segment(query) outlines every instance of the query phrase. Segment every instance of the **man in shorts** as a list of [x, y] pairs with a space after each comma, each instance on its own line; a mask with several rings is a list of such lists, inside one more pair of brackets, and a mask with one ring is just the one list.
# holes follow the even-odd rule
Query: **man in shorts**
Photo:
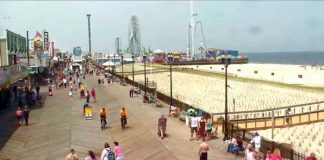
[[199, 151], [200, 160], [207, 160], [208, 154], [207, 153], [209, 149], [207, 142], [207, 141], [204, 137], [202, 140], [202, 143], [200, 144]]
[[197, 115], [195, 114], [193, 114], [193, 118], [192, 116], [189, 122], [189, 124], [191, 131], [191, 136], [190, 141], [194, 140], [193, 139], [193, 134], [195, 131], [196, 139], [199, 140], [198, 135], [198, 128], [199, 118], [195, 116]]
[[158, 121], [158, 135], [161, 137], [162, 141], [165, 135], [166, 127], [167, 120], [164, 115], [161, 115], [161, 116]]

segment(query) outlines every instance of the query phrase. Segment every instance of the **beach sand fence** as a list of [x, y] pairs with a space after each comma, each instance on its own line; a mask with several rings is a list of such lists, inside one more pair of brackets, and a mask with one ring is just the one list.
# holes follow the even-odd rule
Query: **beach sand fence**
[[[173, 98], [172, 99], [173, 106], [180, 108], [180, 111], [186, 111], [189, 109], [195, 109], [197, 112], [199, 117], [200, 116], [201, 116], [208, 112], [206, 112], [201, 109], [192, 107], [192, 106], [177, 99]], [[154, 88], [146, 87], [146, 91], [154, 95], [161, 101], [169, 105], [171, 104], [171, 97], [163, 93], [156, 90], [156, 88]], [[142, 83], [138, 82], [133, 82], [131, 79], [125, 78], [126, 83], [136, 86], [140, 89], [143, 90], [145, 90], [145, 87]], [[123, 78], [121, 75], [117, 74], [115, 74], [115, 76], [121, 79]]]

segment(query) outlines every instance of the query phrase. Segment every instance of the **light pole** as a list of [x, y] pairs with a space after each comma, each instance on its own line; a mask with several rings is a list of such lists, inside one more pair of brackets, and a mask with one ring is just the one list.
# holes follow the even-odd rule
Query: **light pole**
[[173, 106], [173, 101], [172, 86], [172, 67], [173, 59], [173, 55], [168, 55], [168, 61], [170, 68], [170, 102], [169, 115], [171, 111], [171, 106]]
[[123, 54], [121, 54], [122, 62], [121, 60], [122, 66], [122, 76], [124, 79], [124, 71], [123, 64], [124, 66]]
[[115, 54], [112, 56], [114, 57], [113, 62], [114, 67], [113, 65], [114, 70], [113, 68], [113, 73], [116, 74], [115, 59]]
[[145, 55], [143, 55], [144, 65], [144, 82], [145, 88], [144, 89], [145, 95], [147, 93], [146, 86], [147, 88], [146, 75], [146, 60], [147, 56]]
[[133, 85], [134, 83], [134, 66], [135, 60], [134, 59], [134, 55], [132, 55], [132, 62], [133, 60], [132, 65], [132, 75]]
[[226, 99], [228, 99], [227, 90], [228, 85], [227, 84], [227, 69], [231, 61], [231, 59], [229, 58], [222, 58], [221, 60], [225, 67], [225, 120], [224, 125], [225, 129], [223, 141], [224, 139], [224, 141], [229, 139], [228, 132], [228, 123], [227, 125], [228, 121], [228, 103], [227, 105], [228, 100]]
[[28, 74], [28, 88], [31, 88], [31, 79], [29, 71], [30, 69], [30, 64], [29, 49], [29, 33], [30, 32], [26, 31], [27, 40], [26, 41], [26, 46], [27, 58], [27, 62], [28, 70], [27, 68]]
[[89, 47], [89, 55], [91, 55], [91, 30], [90, 26], [91, 28], [90, 24], [90, 20], [91, 14], [88, 14], [86, 15], [88, 19], [88, 33]]

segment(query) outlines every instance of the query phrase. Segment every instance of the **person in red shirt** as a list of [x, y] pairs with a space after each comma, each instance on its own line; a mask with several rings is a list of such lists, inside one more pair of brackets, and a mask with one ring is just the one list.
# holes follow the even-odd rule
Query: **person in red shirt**
[[166, 126], [167, 120], [164, 116], [165, 115], [161, 115], [161, 116], [158, 120], [158, 134], [161, 138], [162, 139], [165, 137], [166, 133], [165, 134], [166, 130]]
[[317, 160], [316, 155], [315, 157], [315, 153], [311, 153], [310, 156], [305, 159], [306, 160]]
[[273, 154], [271, 156], [271, 160], [282, 160], [283, 159], [281, 155], [281, 153], [279, 149], [275, 149], [273, 152]]
[[91, 96], [93, 97], [95, 104], [96, 102], [96, 92], [93, 87], [91, 91]]

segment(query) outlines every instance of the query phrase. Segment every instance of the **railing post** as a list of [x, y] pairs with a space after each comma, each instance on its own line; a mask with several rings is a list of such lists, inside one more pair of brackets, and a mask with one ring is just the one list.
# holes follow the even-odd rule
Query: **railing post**
[[243, 134], [242, 137], [244, 141], [245, 138], [245, 129], [243, 129]]
[[234, 124], [233, 123], [229, 123], [231, 124], [231, 137], [233, 137], [233, 135], [234, 129], [233, 131], [234, 127]]
[[247, 114], [245, 114], [245, 130], [247, 127]]
[[319, 119], [319, 105], [317, 105], [317, 122]]
[[311, 110], [311, 105], [309, 108], [308, 118], [308, 122], [310, 122], [310, 116], [311, 112], [310, 114]]

